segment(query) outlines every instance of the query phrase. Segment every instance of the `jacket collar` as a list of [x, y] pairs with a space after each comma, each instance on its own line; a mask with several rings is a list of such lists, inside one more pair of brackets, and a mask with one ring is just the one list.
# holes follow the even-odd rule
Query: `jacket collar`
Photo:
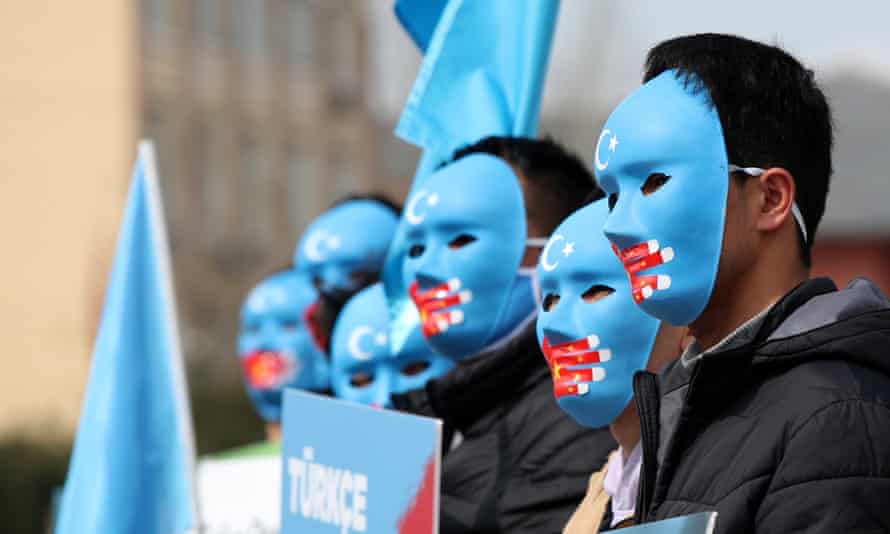
[[754, 373], [753, 365], [754, 353], [787, 318], [813, 298], [836, 291], [836, 285], [828, 278], [815, 278], [800, 284], [767, 310], [751, 320], [710, 350], [691, 361], [691, 365], [676, 364], [671, 366], [669, 374], [662, 378], [662, 394], [688, 385], [689, 389], [685, 395], [687, 408], [707, 412], [720, 410], [729, 401], [748, 388]]
[[426, 388], [433, 411], [448, 424], [452, 424], [462, 431], [499, 408], [510, 403], [512, 399], [547, 377], [549, 372], [543, 355], [537, 343], [534, 320], [509, 341], [495, 350], [482, 353], [462, 363], [444, 376], [429, 382]]

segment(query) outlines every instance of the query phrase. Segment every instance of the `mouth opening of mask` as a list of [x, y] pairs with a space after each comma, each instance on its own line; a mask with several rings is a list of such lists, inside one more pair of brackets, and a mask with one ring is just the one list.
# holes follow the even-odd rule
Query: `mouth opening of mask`
[[454, 278], [448, 281], [428, 289], [421, 289], [416, 281], [410, 286], [409, 293], [420, 314], [423, 335], [428, 338], [448, 331], [451, 327], [464, 323], [464, 311], [455, 308], [472, 300], [472, 292], [467, 289], [462, 289], [462, 284], [459, 278]]
[[631, 282], [633, 299], [637, 304], [653, 296], [656, 291], [661, 291], [671, 288], [672, 278], [666, 274], [650, 275], [639, 274], [645, 270], [669, 263], [675, 259], [675, 250], [671, 247], [664, 247], [656, 240], [650, 240], [623, 249], [613, 246], [613, 250], [622, 262]]
[[[606, 376], [606, 368], [592, 365], [610, 361], [613, 353], [607, 348], [599, 348], [600, 340], [596, 335], [590, 335], [584, 338], [568, 342], [551, 345], [546, 336], [543, 343], [543, 352], [550, 368], [554, 384], [554, 394], [557, 399], [568, 396], [583, 396], [590, 392], [590, 384], [604, 380]], [[589, 366], [582, 368], [577, 368], [581, 366]]]

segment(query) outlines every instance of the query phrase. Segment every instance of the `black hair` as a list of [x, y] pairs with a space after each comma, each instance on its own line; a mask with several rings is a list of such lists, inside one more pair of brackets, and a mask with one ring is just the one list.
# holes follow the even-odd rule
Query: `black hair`
[[360, 200], [367, 200], [377, 202], [393, 212], [397, 217], [401, 216], [402, 206], [383, 193], [374, 192], [370, 193], [350, 193], [336, 200], [331, 206], [331, 208], [353, 201]]
[[676, 69], [687, 85], [692, 84], [695, 90], [706, 90], [719, 115], [730, 162], [741, 166], [782, 167], [789, 171], [795, 180], [796, 200], [803, 217], [809, 238], [805, 243], [801, 236], [800, 258], [807, 267], [811, 264], [811, 246], [824, 212], [832, 168], [833, 129], [830, 109], [825, 96], [814, 79], [814, 73], [781, 48], [730, 35], [716, 34], [699, 34], [670, 39], [659, 44], [648, 52], [643, 81], [648, 81], [667, 70]]
[[579, 158], [551, 139], [538, 139], [518, 137], [490, 136], [457, 150], [452, 157], [451, 163], [472, 154], [483, 153], [501, 158], [513, 167], [520, 176], [528, 220], [534, 220], [546, 237], [570, 214], [591, 201], [606, 196], [597, 185], [590, 171]]

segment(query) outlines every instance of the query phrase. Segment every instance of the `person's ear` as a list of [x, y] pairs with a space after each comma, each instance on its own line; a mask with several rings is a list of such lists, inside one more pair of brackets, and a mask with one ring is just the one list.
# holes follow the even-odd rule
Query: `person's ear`
[[796, 188], [794, 178], [788, 170], [778, 167], [774, 167], [765, 170], [761, 175], [755, 178], [758, 184], [760, 200], [756, 223], [756, 229], [765, 232], [774, 232], [781, 228], [785, 222], [793, 217], [792, 208], [796, 193]]

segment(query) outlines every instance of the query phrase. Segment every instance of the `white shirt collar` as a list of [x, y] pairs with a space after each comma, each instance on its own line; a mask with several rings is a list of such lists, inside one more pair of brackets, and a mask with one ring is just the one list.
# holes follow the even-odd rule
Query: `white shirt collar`
[[637, 498], [642, 457], [641, 443], [638, 442], [628, 457], [625, 463], [624, 458], [624, 452], [620, 447], [617, 453], [612, 455], [609, 461], [608, 468], [603, 485], [603, 489], [611, 497], [612, 519], [611, 526], [613, 527], [625, 520], [633, 517]]

